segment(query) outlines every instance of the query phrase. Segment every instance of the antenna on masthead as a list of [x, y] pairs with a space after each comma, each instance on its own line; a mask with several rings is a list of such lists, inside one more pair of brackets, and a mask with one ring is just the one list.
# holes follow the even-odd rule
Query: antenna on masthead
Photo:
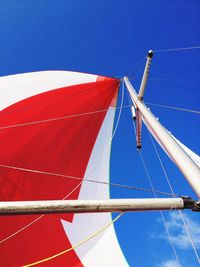
[[[146, 87], [147, 81], [149, 75], [150, 67], [153, 55], [153, 51], [151, 50], [149, 50], [147, 57], [147, 59], [143, 75], [139, 91], [137, 98], [137, 101], [143, 101], [143, 99]], [[136, 122], [136, 135], [137, 149], [140, 150], [141, 150], [142, 146], [141, 141], [142, 123], [142, 118], [141, 113], [137, 106], [137, 102], [135, 104], [135, 114]]]
[[138, 99], [142, 101], [144, 96], [145, 91], [148, 77], [151, 63], [153, 55], [153, 51], [151, 50], [149, 50], [147, 57], [147, 59], [144, 71], [142, 80], [139, 91], [138, 95]]

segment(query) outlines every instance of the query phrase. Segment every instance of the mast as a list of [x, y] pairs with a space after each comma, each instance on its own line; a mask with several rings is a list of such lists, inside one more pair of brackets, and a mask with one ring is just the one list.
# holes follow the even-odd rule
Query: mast
[[[185, 177], [200, 199], [200, 169], [184, 150], [180, 146], [169, 133], [156, 118], [143, 102], [143, 98], [147, 81], [149, 69], [153, 52], [149, 51], [142, 81], [140, 88], [139, 94], [137, 94], [130, 82], [128, 77], [124, 77], [124, 80], [132, 101], [134, 105], [138, 111], [136, 114], [136, 121], [138, 112], [142, 117], [145, 122], [148, 126], [150, 130], [157, 139], [167, 153], [174, 162]], [[140, 136], [136, 140], [141, 139], [141, 127], [140, 123], [137, 123], [137, 127], [139, 124], [139, 128], [137, 128], [137, 134]], [[137, 146], [140, 150], [141, 146], [141, 143], [137, 143]], [[140, 121], [140, 116], [138, 116], [138, 117]]]

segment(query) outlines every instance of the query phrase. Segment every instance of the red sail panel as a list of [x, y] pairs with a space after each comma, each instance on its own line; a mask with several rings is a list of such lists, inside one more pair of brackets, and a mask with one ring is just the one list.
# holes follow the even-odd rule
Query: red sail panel
[[[0, 197], [0, 201], [23, 200], [44, 200], [63, 199], [69, 194], [68, 199], [77, 199], [81, 185], [78, 187], [84, 175], [90, 155], [99, 131], [108, 109], [116, 97], [119, 81], [114, 78], [99, 79], [95, 82], [65, 87], [45, 92], [28, 98], [10, 106], [0, 112]], [[0, 243], [0, 266], [20, 266], [51, 256], [72, 246], [63, 229], [60, 219], [64, 219], [71, 222], [74, 214], [66, 215], [45, 215], [27, 228], [17, 233], [21, 229], [32, 223], [39, 215], [1, 217], [0, 224], [0, 241], [15, 233], [12, 237]], [[43, 266], [83, 266], [75, 252], [71, 251], [65, 255], [43, 264]], [[80, 178], [75, 179], [52, 175], [54, 173]], [[42, 171], [47, 173], [28, 172], [23, 169]], [[13, 166], [21, 169], [12, 169], [5, 166]], [[70, 193], [77, 187], [74, 192]]]

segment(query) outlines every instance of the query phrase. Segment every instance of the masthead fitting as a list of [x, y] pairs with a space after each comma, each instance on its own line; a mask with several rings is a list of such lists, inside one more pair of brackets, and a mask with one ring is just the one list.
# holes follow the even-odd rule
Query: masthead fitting
[[146, 63], [142, 79], [138, 95], [138, 99], [142, 101], [144, 96], [146, 86], [149, 73], [151, 63], [153, 55], [153, 51], [151, 50], [149, 50], [148, 55], [146, 61]]
[[148, 53], [148, 57], [151, 58], [153, 57], [153, 50], [149, 50]]

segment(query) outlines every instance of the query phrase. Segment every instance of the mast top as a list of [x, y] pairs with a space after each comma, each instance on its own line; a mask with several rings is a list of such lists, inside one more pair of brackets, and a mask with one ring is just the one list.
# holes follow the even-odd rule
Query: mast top
[[149, 50], [148, 53], [148, 57], [151, 58], [152, 58], [154, 53], [153, 50]]

